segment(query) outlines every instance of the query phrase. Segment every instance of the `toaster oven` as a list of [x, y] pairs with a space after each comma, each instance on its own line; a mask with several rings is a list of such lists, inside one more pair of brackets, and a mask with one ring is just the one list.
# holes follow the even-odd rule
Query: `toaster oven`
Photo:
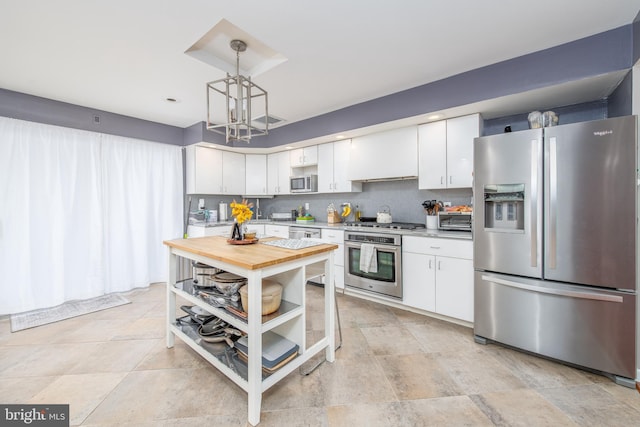
[[437, 213], [438, 219], [438, 229], [443, 230], [472, 231], [472, 218], [473, 220], [472, 212], [452, 212], [440, 211]]

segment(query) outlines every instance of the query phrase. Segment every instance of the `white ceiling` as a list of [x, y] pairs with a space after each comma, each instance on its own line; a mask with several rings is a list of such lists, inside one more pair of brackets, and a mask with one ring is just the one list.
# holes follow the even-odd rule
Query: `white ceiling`
[[[126, 0], [97, 1], [79, 0], [0, 0], [0, 87], [11, 90], [185, 128], [206, 118], [205, 83], [225, 76], [223, 72], [184, 53], [221, 20], [225, 19], [284, 57], [285, 61], [255, 77], [254, 81], [269, 92], [269, 112], [291, 123], [358, 103], [441, 79], [459, 73], [578, 39], [631, 23], [640, 9], [640, 0], [484, 0], [433, 1], [429, 0], [336, 0], [310, 1], [272, 0]], [[169, 103], [165, 98], [175, 98], [179, 102]]]

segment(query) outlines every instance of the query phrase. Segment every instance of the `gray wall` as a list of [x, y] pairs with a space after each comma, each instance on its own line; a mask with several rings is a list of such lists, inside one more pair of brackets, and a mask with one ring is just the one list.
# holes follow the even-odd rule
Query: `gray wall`
[[[253, 138], [251, 148], [270, 148], [312, 138], [414, 116], [480, 101], [623, 70], [630, 70], [637, 55], [640, 36], [640, 23], [635, 23], [551, 48], [473, 70], [420, 86], [312, 118], [273, 129], [268, 136]], [[184, 129], [10, 91], [0, 88], [0, 115], [20, 119], [172, 144], [185, 145], [203, 141], [224, 144], [223, 137], [205, 130], [203, 121]], [[100, 124], [95, 124], [94, 116], [100, 117]]]
[[[591, 102], [567, 106], [560, 106], [550, 109], [558, 115], [559, 119], [559, 124], [566, 124], [594, 120], [603, 119], [608, 117], [608, 100], [597, 100]], [[483, 136], [491, 135], [503, 133], [506, 126], [510, 126], [513, 132], [524, 130], [529, 128], [527, 119], [528, 113], [523, 113], [484, 121]]]
[[627, 75], [611, 95], [608, 99], [608, 117], [618, 117], [627, 116], [632, 114], [632, 91], [633, 73], [629, 72]]
[[[251, 143], [252, 147], [273, 147], [395, 120], [429, 113], [440, 110], [577, 80], [623, 70], [628, 70], [632, 68], [634, 27], [630, 24], [625, 26], [561, 45], [466, 72], [434, 82], [396, 93], [274, 129], [266, 136], [253, 139]], [[222, 141], [217, 135], [204, 130], [200, 140], [210, 142]]]
[[144, 120], [48, 99], [29, 95], [0, 88], [0, 116], [7, 117], [65, 127], [97, 132], [158, 142], [177, 145], [182, 145], [184, 139], [182, 128]]

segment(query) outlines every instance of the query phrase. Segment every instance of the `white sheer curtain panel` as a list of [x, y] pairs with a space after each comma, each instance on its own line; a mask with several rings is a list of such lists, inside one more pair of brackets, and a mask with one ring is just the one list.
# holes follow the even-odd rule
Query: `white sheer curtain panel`
[[89, 298], [112, 292], [128, 290], [166, 279], [166, 257], [161, 240], [180, 237], [182, 209], [182, 155], [179, 147], [117, 137], [0, 117], [0, 294], [0, 314], [13, 313], [57, 305], [65, 301]]
[[102, 155], [103, 161], [103, 189], [104, 243], [103, 264], [105, 268], [105, 285], [109, 292], [123, 291], [136, 287], [146, 286], [150, 283], [166, 281], [168, 255], [162, 241], [181, 237], [183, 211], [182, 172], [182, 155], [179, 147], [107, 135], [103, 135]]

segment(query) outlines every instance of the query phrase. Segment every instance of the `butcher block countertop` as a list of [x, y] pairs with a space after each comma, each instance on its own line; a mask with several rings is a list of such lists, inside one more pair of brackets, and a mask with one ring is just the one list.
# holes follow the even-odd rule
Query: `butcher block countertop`
[[280, 238], [266, 238], [254, 244], [234, 245], [227, 243], [227, 238], [223, 236], [209, 236], [207, 237], [169, 240], [163, 242], [168, 246], [238, 266], [250, 270], [255, 270], [290, 261], [338, 249], [338, 245], [325, 243], [301, 249], [288, 249], [262, 244], [261, 241], [277, 240]]

